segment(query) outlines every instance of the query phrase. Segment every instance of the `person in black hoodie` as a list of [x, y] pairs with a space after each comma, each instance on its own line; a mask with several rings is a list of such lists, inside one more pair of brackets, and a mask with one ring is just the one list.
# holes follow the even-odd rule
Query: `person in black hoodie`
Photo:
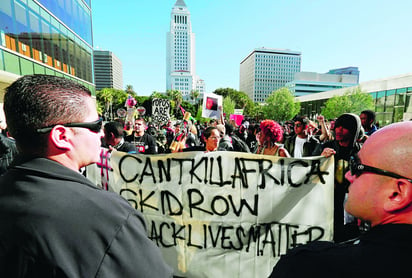
[[[346, 240], [355, 236], [359, 233], [359, 229], [355, 220], [345, 213], [344, 209], [344, 202], [349, 183], [344, 177], [345, 174], [348, 168], [350, 157], [357, 153], [361, 148], [362, 144], [357, 141], [361, 132], [361, 122], [358, 115], [351, 113], [345, 113], [338, 117], [335, 123], [335, 139], [321, 144], [314, 150], [313, 155], [321, 155], [327, 157], [334, 155], [335, 167], [334, 200], [334, 241], [337, 242]], [[345, 214], [347, 219], [345, 222]]]

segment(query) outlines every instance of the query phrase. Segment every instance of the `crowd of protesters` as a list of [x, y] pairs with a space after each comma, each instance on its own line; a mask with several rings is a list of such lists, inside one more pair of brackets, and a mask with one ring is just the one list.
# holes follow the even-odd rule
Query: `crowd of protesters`
[[[334, 215], [334, 241], [343, 241], [356, 235], [362, 230], [368, 228], [366, 223], [360, 223], [343, 209], [349, 183], [344, 177], [350, 158], [358, 152], [367, 138], [379, 128], [375, 124], [375, 113], [369, 109], [361, 112], [359, 116], [351, 113], [346, 113], [335, 119], [327, 120], [321, 115], [312, 120], [303, 115], [296, 115], [293, 119], [283, 122], [278, 122], [268, 119], [257, 121], [246, 117], [239, 125], [234, 120], [226, 121], [223, 117], [219, 120], [211, 119], [206, 122], [198, 122], [193, 119], [171, 121], [161, 124], [150, 122], [141, 117], [137, 117], [131, 121], [119, 119], [105, 123], [103, 127], [104, 135], [101, 141], [101, 146], [113, 150], [121, 151], [133, 154], [161, 154], [192, 151], [231, 151], [298, 158], [321, 155], [327, 157], [334, 155], [335, 166]], [[7, 133], [3, 131], [0, 138], [0, 151], [1, 171], [5, 172], [17, 152], [13, 139], [7, 137]]]
[[[345, 242], [376, 226], [383, 226], [387, 223], [406, 223], [397, 227], [395, 232], [392, 226], [387, 234], [400, 234], [400, 237], [390, 237], [391, 241], [400, 239], [393, 248], [387, 245], [386, 249], [394, 250], [396, 254], [409, 254], [409, 245], [396, 245], [405, 243], [403, 233], [410, 235], [410, 220], [412, 201], [411, 179], [406, 177], [410, 171], [407, 163], [402, 163], [410, 157], [411, 123], [394, 124], [371, 139], [367, 139], [379, 129], [375, 122], [375, 113], [367, 109], [358, 115], [346, 112], [335, 119], [327, 120], [320, 114], [313, 120], [303, 115], [297, 115], [289, 121], [279, 122], [268, 119], [257, 121], [248, 118], [238, 124], [222, 119], [199, 123], [192, 119], [172, 121], [159, 125], [137, 117], [130, 121], [116, 120], [104, 123], [102, 136], [102, 120], [98, 118], [94, 104], [87, 89], [67, 80], [44, 76], [29, 76], [21, 79], [7, 89], [5, 105], [6, 116], [11, 124], [11, 134], [16, 140], [8, 135], [5, 125], [1, 125], [0, 144], [0, 181], [2, 185], [0, 213], [5, 221], [1, 224], [0, 273], [10, 277], [61, 277], [55, 273], [74, 273], [78, 271], [87, 276], [95, 276], [96, 272], [108, 277], [117, 271], [127, 277], [132, 277], [134, 270], [134, 257], [147, 258], [139, 264], [148, 273], [153, 274], [153, 265], [158, 265], [156, 277], [170, 277], [172, 270], [162, 261], [159, 251], [144, 233], [145, 225], [142, 216], [118, 196], [97, 191], [88, 180], [77, 173], [81, 168], [97, 161], [99, 147], [135, 154], [162, 154], [192, 151], [232, 151], [284, 157], [302, 158], [313, 156], [334, 157], [335, 166], [334, 197], [334, 243]], [[325, 250], [335, 250], [325, 245], [310, 249], [300, 249], [282, 261], [274, 271], [273, 276], [299, 271], [292, 262], [304, 259], [308, 250], [313, 262], [316, 257], [315, 251], [326, 255]], [[386, 193], [375, 187], [368, 194], [348, 193], [349, 185], [355, 183], [363, 172], [373, 173], [397, 181], [379, 180]], [[122, 224], [129, 236], [126, 241], [107, 246], [107, 242], [115, 241], [116, 233], [106, 233], [108, 227], [115, 228]], [[69, 104], [69, 110], [55, 110], [54, 102], [65, 108], [66, 99], [61, 97], [62, 92], [69, 96], [76, 94], [76, 104]], [[360, 206], [364, 204], [352, 198], [367, 200], [379, 193], [378, 197], [372, 200], [365, 211], [380, 211], [377, 216], [372, 213], [365, 216]], [[401, 174], [362, 164], [361, 159], [391, 169], [396, 161]], [[25, 249], [22, 243], [47, 252], [36, 258]], [[114, 262], [107, 257], [96, 261], [105, 252], [115, 252], [123, 255]], [[79, 258], [83, 262], [88, 262], [87, 268], [80, 270], [75, 261], [76, 254], [84, 254]], [[37, 103], [37, 97], [49, 98], [52, 102]], [[389, 159], [387, 163], [378, 162], [380, 153]], [[393, 151], [389, 148], [378, 147], [394, 141]], [[35, 236], [31, 235], [33, 226], [41, 228]], [[66, 224], [59, 226], [63, 210]], [[57, 201], [56, 196], [64, 196], [68, 202]], [[36, 200], [42, 197], [42, 204], [29, 205]], [[15, 108], [22, 103], [26, 105], [16, 113]], [[115, 211], [104, 205], [108, 203], [119, 209]], [[87, 233], [93, 230], [97, 235], [92, 239]], [[99, 221], [91, 221], [96, 214], [101, 214]], [[41, 246], [45, 239], [55, 239], [45, 243], [47, 247]], [[374, 257], [380, 253], [368, 249]], [[376, 185], [365, 178], [365, 184]], [[46, 186], [41, 190], [36, 189], [39, 184]], [[356, 256], [365, 259], [361, 253], [357, 251]], [[83, 226], [84, 234], [76, 226]], [[25, 111], [24, 107], [31, 107], [31, 111]], [[146, 250], [146, 257], [139, 250]], [[51, 219], [55, 221], [49, 230]], [[20, 157], [11, 164], [16, 155]], [[345, 211], [347, 201], [350, 209]], [[405, 247], [401, 253], [397, 249]], [[20, 229], [16, 234], [13, 229]]]
[[344, 205], [347, 194], [349, 183], [344, 176], [347, 170], [349, 161], [361, 148], [363, 144], [370, 135], [378, 129], [375, 124], [375, 112], [366, 109], [359, 114], [345, 113], [335, 119], [326, 120], [321, 114], [312, 120], [303, 115], [296, 115], [293, 119], [283, 122], [278, 122], [268, 119], [258, 121], [246, 118], [239, 124], [233, 121], [211, 119], [207, 122], [199, 123], [193, 119], [187, 120], [170, 121], [160, 125], [146, 121], [142, 118], [136, 118], [134, 127], [130, 124], [118, 120], [117, 126], [123, 126], [123, 137], [112, 143], [111, 138], [118, 136], [110, 128], [114, 123], [106, 123], [105, 128], [105, 137], [102, 146], [112, 149], [122, 150], [131, 153], [158, 154], [193, 151], [232, 151], [286, 157], [300, 158], [320, 155], [328, 157], [333, 155], [335, 163], [334, 204], [334, 241], [339, 242], [344, 241], [357, 235], [362, 231], [368, 228], [367, 223], [362, 223], [344, 210]]

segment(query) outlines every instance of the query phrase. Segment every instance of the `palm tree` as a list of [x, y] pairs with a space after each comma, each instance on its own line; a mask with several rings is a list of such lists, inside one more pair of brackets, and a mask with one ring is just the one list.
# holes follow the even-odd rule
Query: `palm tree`
[[99, 98], [104, 102], [104, 108], [105, 114], [107, 117], [109, 114], [111, 119], [113, 117], [112, 112], [113, 95], [113, 91], [107, 88], [103, 88], [98, 94]]
[[190, 97], [193, 102], [194, 103], [198, 102], [197, 101], [197, 97], [198, 98], [200, 94], [198, 90], [192, 90], [190, 94]]
[[168, 90], [167, 93], [167, 97], [168, 95], [169, 99], [173, 100], [175, 104], [175, 116], [179, 115], [178, 114], [178, 109], [179, 109], [181, 104], [183, 100], [182, 93], [178, 90]]
[[134, 90], [132, 85], [126, 85], [126, 90], [125, 91], [129, 94], [135, 94]]

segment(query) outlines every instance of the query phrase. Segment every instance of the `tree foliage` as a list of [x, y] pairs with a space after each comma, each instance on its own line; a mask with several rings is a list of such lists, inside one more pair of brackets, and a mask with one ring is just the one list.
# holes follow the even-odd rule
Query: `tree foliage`
[[191, 99], [193, 103], [197, 103], [198, 102], [198, 98], [200, 94], [198, 90], [192, 90], [190, 93], [190, 99]]
[[253, 107], [250, 108], [247, 115], [248, 115], [252, 118], [253, 118], [258, 121], [263, 119], [263, 106], [259, 103], [254, 103]]
[[111, 119], [117, 116], [116, 111], [121, 108], [124, 108], [127, 97], [131, 94], [135, 99], [138, 96], [134, 92], [130, 93], [124, 92], [126, 91], [110, 88], [105, 88], [96, 92], [96, 99], [99, 113]]
[[292, 119], [300, 110], [300, 103], [295, 101], [295, 98], [292, 93], [288, 88], [284, 87], [272, 93], [266, 100], [266, 105], [262, 107], [263, 116], [268, 119], [272, 119], [276, 121], [284, 121]]
[[132, 85], [126, 85], [126, 90], [125, 88], [126, 93], [133, 95], [136, 95], [137, 96], [136, 92], [134, 90]]
[[172, 101], [171, 105], [172, 109], [173, 112], [174, 110], [174, 116], [175, 114], [176, 118], [179, 118], [180, 105], [181, 105], [183, 101], [183, 97], [181, 92], [178, 90], [168, 90], [166, 93], [167, 97]]
[[[245, 115], [249, 115], [249, 111], [254, 108], [254, 103], [246, 93], [230, 88], [218, 88], [220, 89], [216, 89], [213, 93], [219, 95], [220, 95], [224, 98], [229, 97], [235, 104], [234, 110], [235, 109], [244, 109], [244, 113]], [[225, 114], [229, 112], [224, 110]]]
[[231, 96], [226, 96], [228, 97], [223, 98], [223, 110], [225, 114], [226, 112], [226, 117], [228, 120], [229, 115], [234, 113], [235, 106], [235, 102], [229, 97]]
[[151, 99], [156, 98], [167, 99], [167, 96], [166, 95], [156, 91], [153, 91], [151, 95], [150, 96]]
[[327, 100], [324, 107], [321, 112], [323, 116], [329, 119], [333, 119], [338, 117], [344, 113], [353, 113], [359, 115], [361, 111], [374, 108], [373, 99], [371, 95], [363, 91], [359, 86], [354, 89], [350, 89], [341, 96], [335, 96]]

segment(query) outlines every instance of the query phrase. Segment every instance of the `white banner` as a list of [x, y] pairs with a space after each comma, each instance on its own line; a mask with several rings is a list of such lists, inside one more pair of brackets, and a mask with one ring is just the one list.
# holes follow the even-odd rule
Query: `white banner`
[[[166, 262], [173, 267], [177, 276], [192, 277], [268, 277], [280, 256], [290, 249], [298, 245], [317, 240], [331, 240], [333, 227], [333, 158], [314, 157], [303, 159], [297, 159], [232, 152], [194, 152], [160, 155], [131, 155], [115, 151], [110, 158], [111, 170], [108, 178], [104, 178], [104, 182], [109, 184], [109, 190], [117, 192], [126, 199], [145, 216], [148, 228], [148, 235], [161, 249]], [[107, 173], [105, 163], [101, 163], [103, 168], [92, 167], [100, 173]], [[99, 177], [93, 174], [89, 177]]]

